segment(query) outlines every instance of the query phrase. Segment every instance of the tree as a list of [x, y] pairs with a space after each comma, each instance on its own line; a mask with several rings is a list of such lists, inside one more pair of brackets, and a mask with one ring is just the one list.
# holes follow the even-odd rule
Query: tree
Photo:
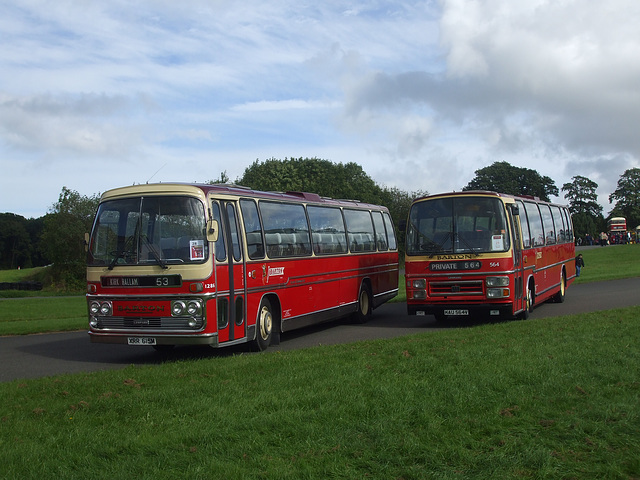
[[395, 188], [381, 187], [365, 173], [361, 166], [353, 162], [344, 164], [316, 158], [304, 158], [280, 160], [272, 158], [263, 162], [257, 160], [246, 169], [242, 177], [238, 179], [237, 183], [253, 189], [271, 191], [301, 191], [317, 193], [322, 196], [340, 199], [352, 199], [374, 204], [387, 206], [394, 221], [397, 225], [400, 219], [406, 218], [411, 201], [414, 197], [426, 194], [425, 192], [408, 193]]
[[45, 216], [42, 236], [43, 248], [48, 257], [54, 264], [54, 280], [60, 282], [68, 287], [79, 287], [84, 277], [85, 260], [84, 233], [90, 231], [99, 199], [98, 194], [90, 197], [80, 195], [78, 192], [63, 187], [57, 203], [52, 206], [50, 213]]
[[596, 191], [598, 184], [587, 178], [582, 176], [574, 176], [571, 183], [565, 183], [561, 190], [565, 193], [564, 198], [569, 200], [569, 209], [572, 214], [585, 213], [595, 217], [602, 215], [603, 208], [597, 202], [597, 195]]
[[476, 177], [465, 186], [462, 190], [488, 190], [513, 195], [527, 195], [534, 196], [546, 201], [550, 201], [550, 196], [557, 196], [559, 191], [554, 182], [549, 176], [542, 176], [536, 171], [531, 169], [519, 167], [515, 167], [506, 162], [496, 162], [491, 165], [475, 171]]
[[604, 218], [602, 214], [603, 207], [597, 203], [597, 195], [596, 191], [598, 184], [587, 178], [582, 176], [574, 176], [571, 183], [565, 183], [562, 187], [562, 191], [565, 192], [564, 198], [569, 199], [569, 209], [572, 215], [574, 226], [575, 235], [580, 238], [588, 233], [592, 235], [604, 229]]
[[221, 171], [220, 177], [217, 179], [207, 181], [206, 184], [211, 184], [209, 185], [218, 184], [225, 184], [229, 183], [229, 177], [227, 172], [226, 170], [222, 172]]
[[48, 265], [52, 262], [47, 257], [42, 248], [42, 235], [44, 228], [44, 217], [35, 218], [27, 219], [26, 228], [28, 233], [29, 233], [31, 245], [30, 252], [32, 262], [32, 266], [43, 266]]
[[30, 237], [27, 230], [27, 221], [24, 217], [10, 213], [0, 214], [0, 268], [7, 269], [15, 269], [19, 267], [32, 267], [31, 253], [31, 244]]
[[6, 269], [27, 268], [48, 265], [50, 262], [43, 253], [41, 249], [40, 238], [42, 234], [43, 226], [43, 217], [35, 219], [26, 219], [22, 216], [11, 213], [2, 213], [0, 216], [0, 269]]
[[304, 158], [280, 160], [272, 158], [263, 162], [257, 160], [245, 170], [244, 175], [238, 180], [239, 184], [255, 189], [270, 191], [296, 191], [313, 192], [325, 197], [353, 199], [375, 204], [381, 197], [382, 189], [363, 171], [362, 167], [352, 162], [345, 164], [335, 164], [330, 161], [316, 158]]
[[613, 216], [618, 215], [626, 217], [628, 228], [632, 229], [640, 224], [640, 168], [632, 168], [625, 171], [618, 181], [616, 190], [608, 196], [610, 204], [615, 200], [616, 204], [611, 215]]

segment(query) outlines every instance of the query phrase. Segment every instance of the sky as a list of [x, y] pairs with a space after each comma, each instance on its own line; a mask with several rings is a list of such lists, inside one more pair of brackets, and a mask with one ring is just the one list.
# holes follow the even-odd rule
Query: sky
[[50, 212], [64, 187], [90, 197], [115, 187], [148, 182], [203, 182], [218, 179], [224, 171], [233, 182], [256, 160], [314, 157], [338, 163], [355, 162], [380, 185], [408, 191], [436, 193], [462, 189], [480, 169], [500, 160], [551, 177], [559, 189], [577, 174], [595, 180], [605, 215], [614, 207], [607, 201], [625, 170], [640, 166], [640, 3], [636, 0], [441, 0], [404, 1], [204, 0], [55, 0], [0, 0], [0, 210], [35, 219]]

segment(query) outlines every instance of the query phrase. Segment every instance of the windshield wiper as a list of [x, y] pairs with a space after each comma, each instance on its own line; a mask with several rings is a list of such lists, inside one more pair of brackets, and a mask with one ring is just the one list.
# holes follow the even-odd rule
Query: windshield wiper
[[112, 252], [113, 258], [108, 267], [109, 270], [113, 270], [118, 260], [128, 254], [135, 254], [135, 252], [128, 250], [129, 247], [132, 242], [134, 235], [130, 235], [125, 242], [122, 249]]
[[141, 237], [143, 241], [149, 249], [149, 250], [156, 261], [161, 267], [162, 269], [166, 269], [168, 268], [166, 264], [162, 259], [153, 245], [148, 239], [146, 235], [141, 235]]
[[437, 253], [443, 253], [444, 249], [443, 247], [449, 237], [451, 233], [449, 231], [445, 236], [440, 244], [435, 242], [425, 234], [421, 232], [417, 226], [411, 221], [410, 227], [414, 229], [420, 239], [417, 243], [417, 250], [413, 253], [428, 253], [430, 258]]
[[436, 253], [440, 253], [444, 252], [444, 246], [448, 239], [452, 237], [452, 232], [448, 231], [442, 240], [441, 243], [437, 244], [435, 242], [431, 242], [434, 246], [434, 247], [429, 256], [429, 258], [432, 258]]
[[470, 250], [475, 256], [479, 256], [481, 254], [477, 251], [481, 249], [478, 246], [477, 249], [471, 245], [467, 239], [462, 235], [458, 234], [460, 233], [455, 233], [454, 236], [464, 244], [468, 250]]

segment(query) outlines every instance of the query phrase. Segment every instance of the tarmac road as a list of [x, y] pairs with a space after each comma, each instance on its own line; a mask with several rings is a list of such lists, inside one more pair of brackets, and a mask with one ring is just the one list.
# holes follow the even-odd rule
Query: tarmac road
[[[65, 374], [123, 368], [130, 365], [144, 365], [159, 364], [166, 361], [200, 358], [222, 357], [247, 351], [246, 346], [218, 349], [203, 347], [177, 347], [167, 356], [163, 357], [149, 347], [136, 347], [124, 345], [91, 344], [86, 331], [76, 332], [4, 337], [0, 337], [0, 382]], [[421, 317], [407, 316], [405, 303], [384, 304], [375, 311], [372, 319], [364, 325], [341, 322], [334, 322], [286, 333], [282, 337], [280, 345], [270, 347], [274, 351], [285, 351], [321, 345], [328, 345], [375, 339], [389, 338], [418, 333], [433, 332], [449, 328], [459, 328], [477, 325], [483, 321], [455, 321], [446, 324], [436, 323], [432, 316]], [[529, 321], [547, 317], [604, 310], [640, 304], [640, 278], [629, 279], [569, 286], [564, 304], [546, 303], [538, 306], [531, 315]]]

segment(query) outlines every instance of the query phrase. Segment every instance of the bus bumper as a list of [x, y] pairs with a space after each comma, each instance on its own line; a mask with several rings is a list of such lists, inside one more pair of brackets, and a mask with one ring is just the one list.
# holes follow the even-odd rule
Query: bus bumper
[[408, 315], [416, 315], [420, 316], [433, 315], [440, 319], [447, 317], [472, 318], [477, 317], [491, 317], [514, 318], [513, 308], [511, 304], [484, 304], [480, 305], [474, 304], [449, 304], [445, 306], [433, 305], [415, 305], [407, 304], [407, 311]]
[[[125, 344], [134, 345], [206, 345], [218, 347], [218, 333], [193, 335], [173, 335], [135, 332], [119, 333], [111, 332], [105, 333], [92, 331], [88, 331], [91, 343]], [[130, 339], [146, 339], [138, 343]]]

